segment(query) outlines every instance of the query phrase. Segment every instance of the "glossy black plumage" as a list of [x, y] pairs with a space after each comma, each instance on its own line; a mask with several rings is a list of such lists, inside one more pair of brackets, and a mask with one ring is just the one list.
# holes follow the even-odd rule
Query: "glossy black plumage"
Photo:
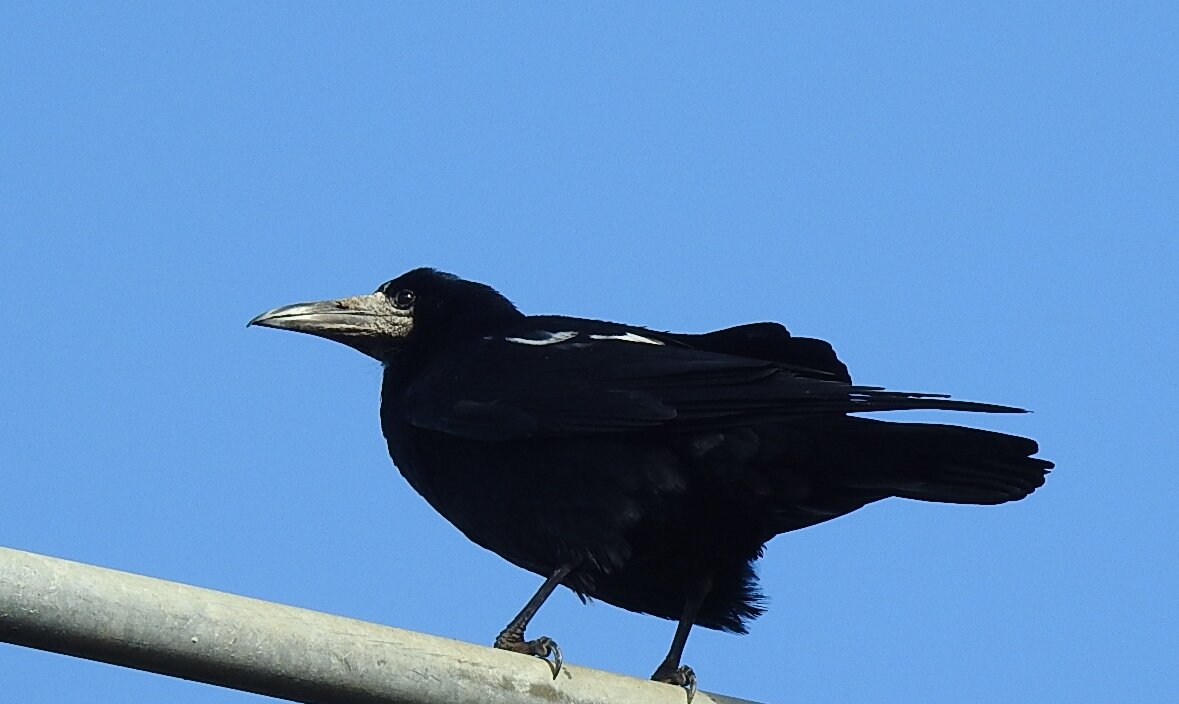
[[317, 328], [315, 317], [339, 302], [288, 307], [262, 315], [254, 322], [322, 335], [353, 346], [385, 363], [380, 420], [392, 458], [413, 487], [470, 539], [542, 577], [570, 565], [561, 582], [584, 596], [673, 620], [685, 617], [685, 603], [702, 590], [694, 624], [737, 632], [762, 611], [752, 564], [772, 536], [838, 517], [879, 499], [897, 496], [939, 502], [993, 504], [1022, 498], [1042, 484], [1051, 463], [1035, 458], [1035, 441], [993, 432], [945, 425], [890, 422], [848, 415], [855, 412], [905, 409], [1016, 412], [1020, 409], [853, 385], [846, 368], [825, 341], [793, 337], [775, 322], [745, 325], [700, 335], [664, 333], [616, 323], [555, 316], [526, 316], [491, 288], [427, 269], [416, 269], [384, 285], [355, 308], [391, 312], [390, 322], [370, 337]]

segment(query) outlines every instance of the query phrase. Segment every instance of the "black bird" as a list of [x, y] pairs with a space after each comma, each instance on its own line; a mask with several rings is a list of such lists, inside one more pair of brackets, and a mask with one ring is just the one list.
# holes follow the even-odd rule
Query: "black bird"
[[959, 504], [997, 504], [1023, 498], [1041, 485], [1052, 463], [1037, 458], [1033, 439], [950, 425], [882, 421], [853, 416], [856, 412], [919, 409], [1013, 413], [1022, 409], [853, 384], [846, 368], [825, 341], [792, 336], [778, 323], [754, 323], [703, 334], [677, 334], [603, 321], [557, 316], [526, 316], [493, 288], [423, 267], [394, 278], [369, 295], [281, 307], [254, 318], [251, 324], [309, 333], [345, 344], [384, 364], [380, 420], [392, 459], [413, 488], [471, 540], [547, 581], [495, 640], [495, 647], [549, 658], [556, 677], [561, 654], [550, 638], [524, 639], [526, 625], [556, 586], [633, 611], [679, 621], [670, 650], [652, 678], [695, 689], [695, 675], [679, 661], [692, 624], [739, 633], [764, 610], [752, 565], [774, 535], [821, 523], [890, 496]]

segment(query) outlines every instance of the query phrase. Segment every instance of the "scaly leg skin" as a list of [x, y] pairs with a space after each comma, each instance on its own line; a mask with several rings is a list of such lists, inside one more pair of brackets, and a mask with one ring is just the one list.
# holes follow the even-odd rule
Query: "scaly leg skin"
[[560, 673], [563, 663], [562, 653], [556, 642], [546, 636], [527, 641], [524, 638], [526, 627], [544, 602], [572, 569], [575, 565], [562, 565], [549, 577], [516, 617], [506, 626], [496, 638], [493, 645], [496, 648], [540, 657], [549, 664], [554, 681]]
[[685, 688], [687, 692], [687, 704], [691, 704], [693, 698], [697, 690], [697, 680], [694, 672], [690, 667], [679, 664], [689, 634], [701, 607], [711, 587], [711, 579], [705, 578], [692, 584], [686, 596], [685, 605], [668, 653], [651, 678], [652, 680], [675, 685]]

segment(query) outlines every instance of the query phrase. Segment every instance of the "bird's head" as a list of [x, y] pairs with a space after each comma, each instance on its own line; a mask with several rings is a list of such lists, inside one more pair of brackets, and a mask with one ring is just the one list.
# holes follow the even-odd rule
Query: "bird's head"
[[503, 321], [520, 315], [512, 303], [490, 287], [428, 268], [419, 267], [381, 285], [374, 293], [338, 299], [288, 305], [265, 312], [251, 320], [248, 324], [306, 333], [339, 342], [386, 364], [408, 347], [423, 343], [444, 344], [449, 337], [459, 334], [477, 334]]

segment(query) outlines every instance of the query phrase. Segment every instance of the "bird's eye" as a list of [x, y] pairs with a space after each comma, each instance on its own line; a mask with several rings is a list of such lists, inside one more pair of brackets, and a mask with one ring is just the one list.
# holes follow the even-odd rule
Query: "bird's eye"
[[396, 308], [404, 310], [411, 308], [416, 300], [416, 295], [412, 290], [402, 289], [391, 296], [391, 301]]

